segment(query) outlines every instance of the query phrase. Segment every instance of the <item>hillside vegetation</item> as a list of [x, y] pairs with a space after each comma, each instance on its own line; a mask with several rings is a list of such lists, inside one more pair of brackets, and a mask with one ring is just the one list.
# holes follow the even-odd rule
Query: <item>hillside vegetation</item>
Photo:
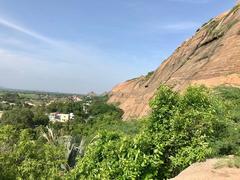
[[[45, 106], [8, 108], [4, 113], [1, 120], [0, 131], [0, 179], [167, 179], [175, 176], [194, 162], [202, 161], [208, 158], [229, 155], [240, 155], [240, 127], [239, 123], [240, 117], [239, 111], [240, 105], [240, 89], [231, 87], [221, 87], [211, 90], [202, 86], [191, 86], [183, 93], [172, 91], [168, 86], [160, 86], [155, 96], [150, 102], [151, 114], [146, 118], [125, 122], [121, 120], [123, 112], [113, 105], [107, 104], [107, 97], [93, 97], [87, 111], [83, 111], [84, 101], [88, 101], [87, 97], [81, 102], [68, 101], [64, 102], [56, 102]], [[65, 123], [50, 123], [45, 113], [54, 111], [66, 113], [73, 112], [76, 116], [75, 120]]]

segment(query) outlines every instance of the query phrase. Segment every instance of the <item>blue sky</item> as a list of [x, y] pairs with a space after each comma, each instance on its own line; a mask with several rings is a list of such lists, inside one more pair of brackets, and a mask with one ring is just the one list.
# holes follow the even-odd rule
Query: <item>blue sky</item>
[[165, 59], [185, 40], [193, 35], [196, 29], [213, 17], [233, 7], [236, 0], [20, 0], [0, 0], [0, 86], [12, 88], [65, 92], [86, 93], [92, 91], [100, 93], [109, 90], [118, 83], [144, 74], [157, 68], [161, 63]]

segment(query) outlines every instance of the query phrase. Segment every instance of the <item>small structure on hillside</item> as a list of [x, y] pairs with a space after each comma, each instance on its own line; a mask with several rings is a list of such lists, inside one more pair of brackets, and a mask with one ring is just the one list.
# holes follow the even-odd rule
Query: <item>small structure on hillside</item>
[[74, 115], [73, 113], [65, 114], [60, 113], [56, 112], [52, 113], [50, 113], [49, 116], [49, 120], [54, 123], [56, 122], [60, 122], [64, 123], [74, 119]]
[[25, 101], [25, 104], [29, 106], [35, 107], [36, 105], [33, 103], [29, 101]]
[[75, 95], [76, 96], [72, 96], [69, 98], [75, 102], [82, 102], [84, 100], [80, 97]]
[[4, 111], [0, 111], [0, 120], [2, 118], [3, 112]]

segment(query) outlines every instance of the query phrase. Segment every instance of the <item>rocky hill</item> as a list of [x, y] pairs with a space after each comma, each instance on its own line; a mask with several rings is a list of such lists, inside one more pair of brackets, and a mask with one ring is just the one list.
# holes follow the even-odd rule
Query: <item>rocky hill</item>
[[119, 103], [120, 108], [124, 110], [124, 119], [144, 116], [148, 114], [149, 110], [148, 102], [153, 97], [160, 84], [165, 84], [170, 86], [175, 90], [183, 90], [188, 86], [192, 84], [203, 84], [209, 87], [212, 87], [225, 84], [226, 85], [240, 86], [240, 5], [238, 4], [231, 10], [212, 19], [197, 30], [196, 34], [177, 48], [173, 54], [166, 60], [152, 73], [150, 73], [146, 76], [142, 76], [122, 83], [113, 88], [109, 95], [110, 96], [109, 103]]

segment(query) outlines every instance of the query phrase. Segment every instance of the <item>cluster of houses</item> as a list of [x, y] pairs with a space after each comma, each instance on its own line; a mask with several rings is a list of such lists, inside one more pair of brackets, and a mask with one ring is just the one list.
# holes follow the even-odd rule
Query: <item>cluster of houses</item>
[[[16, 103], [13, 103], [5, 101], [1, 101], [0, 103], [3, 104], [9, 105], [12, 106], [16, 106]], [[30, 101], [25, 101], [24, 104], [30, 106], [34, 106], [35, 108], [36, 105]]]
[[73, 113], [65, 114], [60, 113], [56, 112], [52, 113], [51, 112], [48, 116], [50, 121], [54, 123], [56, 122], [60, 122], [64, 123], [74, 119], [74, 115]]
[[1, 101], [1, 104], [9, 104], [11, 106], [15, 106], [16, 104], [17, 103], [12, 103], [5, 101]]
[[[49, 117], [50, 122], [54, 122], [52, 123], [59, 122], [64, 123], [70, 121], [70, 120], [74, 120], [74, 114], [72, 113], [65, 114], [63, 113], [57, 112], [53, 112], [49, 114], [45, 114]], [[88, 111], [89, 107], [92, 103], [92, 96], [94, 95], [89, 95], [84, 97], [76, 95], [72, 95], [67, 97], [66, 100], [71, 100], [74, 102], [83, 102], [83, 110], [85, 114], [86, 114], [90, 113]], [[26, 101], [24, 101], [23, 104], [26, 105], [34, 107], [37, 106], [37, 105], [30, 100]], [[4, 104], [12, 106], [16, 106], [16, 103], [12, 103], [5, 101], [1, 101], [0, 99], [0, 104]], [[50, 105], [51, 103], [55, 102], [55, 99], [51, 99], [47, 104], [46, 102], [46, 106]], [[2, 116], [3, 115], [3, 111], [0, 111], [0, 120]]]
[[69, 98], [75, 102], [80, 102], [84, 100], [80, 97], [75, 95], [73, 96], [72, 96]]

